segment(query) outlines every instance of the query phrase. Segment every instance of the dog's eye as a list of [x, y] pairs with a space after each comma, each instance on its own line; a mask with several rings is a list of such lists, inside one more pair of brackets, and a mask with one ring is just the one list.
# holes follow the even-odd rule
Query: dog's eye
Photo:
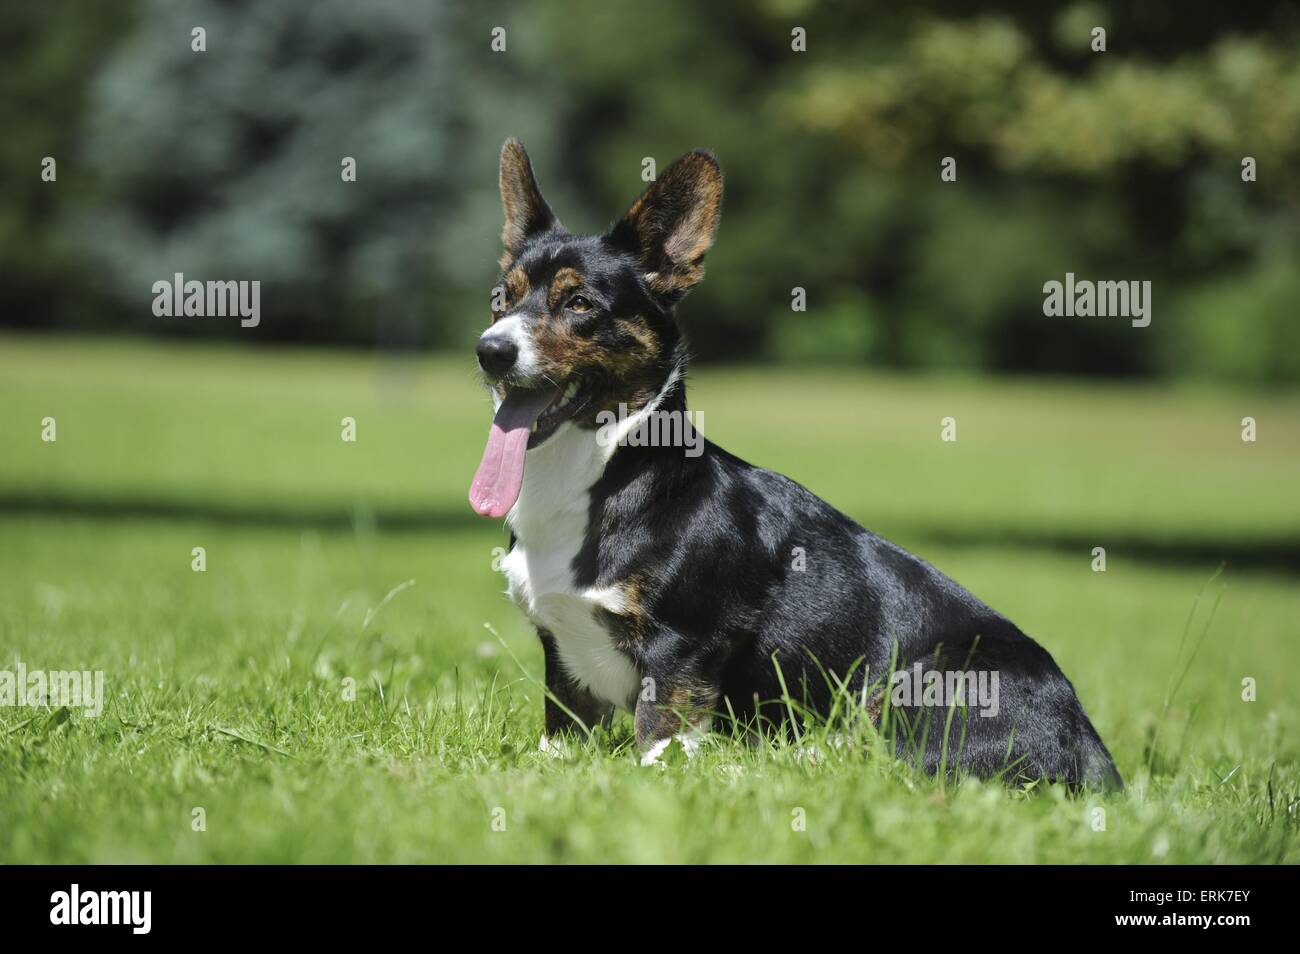
[[580, 295], [574, 295], [568, 302], [566, 306], [569, 310], [578, 313], [586, 313], [592, 309], [592, 303], [586, 298]]

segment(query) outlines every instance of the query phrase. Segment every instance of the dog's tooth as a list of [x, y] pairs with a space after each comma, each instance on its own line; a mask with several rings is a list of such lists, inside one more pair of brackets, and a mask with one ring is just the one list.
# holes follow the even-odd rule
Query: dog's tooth
[[570, 383], [565, 392], [565, 402], [572, 399], [576, 395], [579, 386], [578, 382], [574, 381]]

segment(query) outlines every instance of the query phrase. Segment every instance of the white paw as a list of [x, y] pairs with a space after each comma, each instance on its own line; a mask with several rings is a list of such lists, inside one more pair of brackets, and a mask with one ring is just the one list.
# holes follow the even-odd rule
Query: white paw
[[701, 743], [703, 732], [691, 732], [683, 734], [678, 734], [668, 738], [659, 740], [643, 753], [640, 760], [641, 766], [664, 765], [661, 756], [673, 741], [679, 742], [688, 757], [692, 757], [698, 749]]
[[539, 739], [538, 751], [554, 758], [559, 758], [564, 756], [567, 751], [567, 746], [565, 740], [556, 738], [556, 739], [549, 738], [544, 732]]
[[670, 737], [656, 742], [642, 754], [640, 761], [640, 765], [645, 767], [657, 764], [665, 764], [661, 761], [660, 757], [672, 740]]

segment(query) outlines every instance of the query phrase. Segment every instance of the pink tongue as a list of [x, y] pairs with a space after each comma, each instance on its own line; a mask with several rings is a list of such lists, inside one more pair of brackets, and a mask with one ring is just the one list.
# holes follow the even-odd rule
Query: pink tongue
[[558, 397], [558, 390], [532, 391], [514, 387], [508, 391], [494, 418], [482, 459], [469, 490], [469, 501], [477, 513], [496, 519], [504, 517], [515, 503], [521, 490], [527, 446], [532, 426], [538, 416]]

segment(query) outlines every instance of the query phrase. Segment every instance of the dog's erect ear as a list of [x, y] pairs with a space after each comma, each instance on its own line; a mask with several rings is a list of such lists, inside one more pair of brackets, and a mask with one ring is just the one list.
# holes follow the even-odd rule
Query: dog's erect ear
[[674, 303], [703, 277], [703, 256], [712, 245], [720, 217], [723, 183], [721, 170], [713, 154], [696, 150], [681, 157], [665, 170], [631, 207], [609, 234], [613, 242], [639, 255], [646, 270], [646, 278], [651, 290]]
[[510, 137], [504, 144], [501, 152], [499, 181], [504, 213], [504, 223], [501, 237], [508, 257], [515, 256], [528, 238], [545, 231], [556, 225], [557, 221], [543, 197], [537, 184], [527, 152], [519, 140]]

